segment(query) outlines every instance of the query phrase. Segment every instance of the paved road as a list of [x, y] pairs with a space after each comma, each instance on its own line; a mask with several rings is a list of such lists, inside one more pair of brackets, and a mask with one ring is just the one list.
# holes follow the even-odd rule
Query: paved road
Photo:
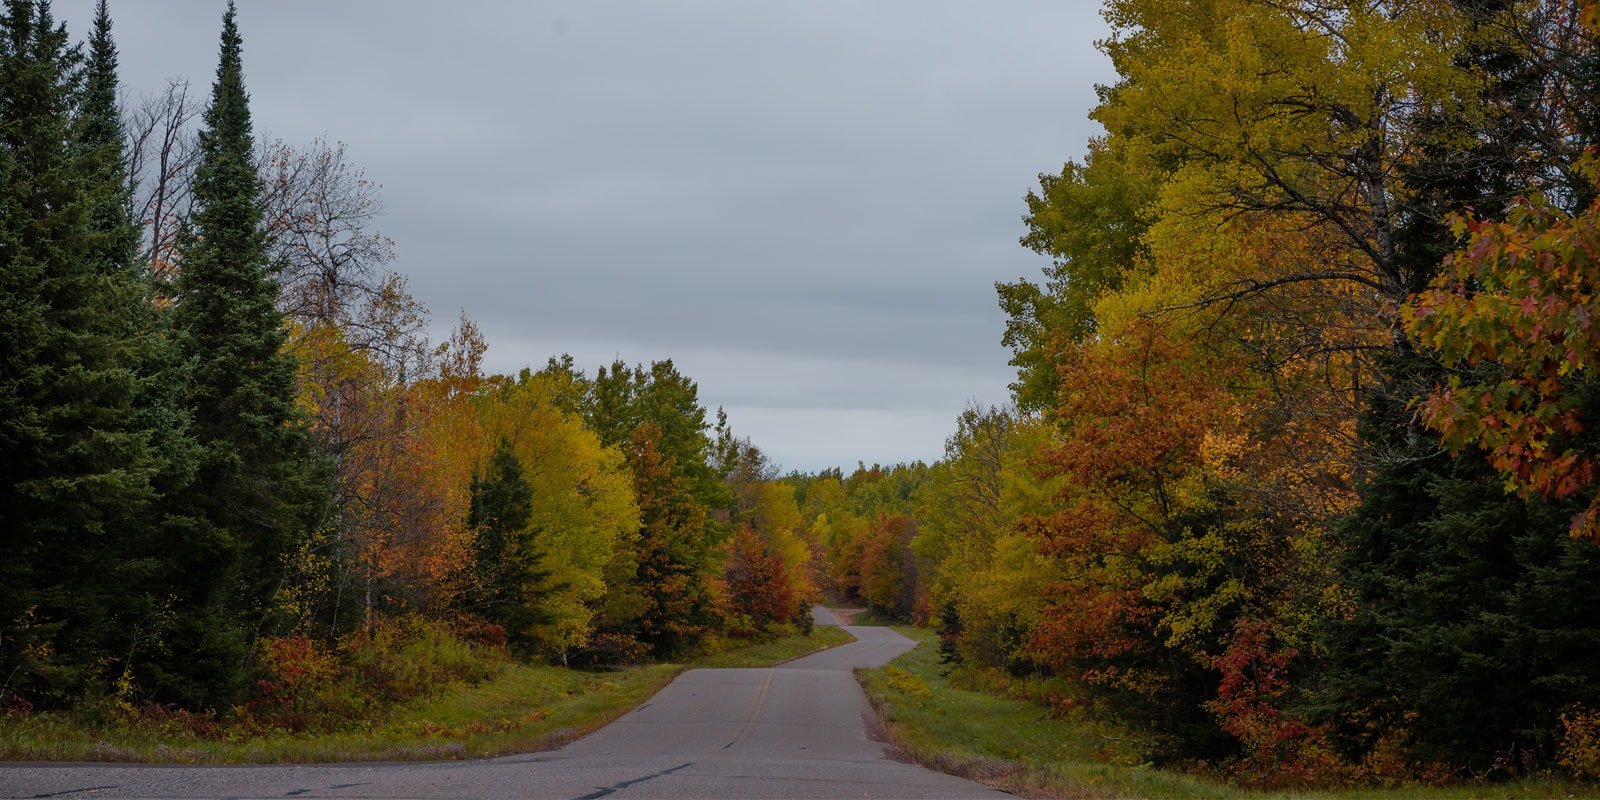
[[[220, 798], [224, 797], [419, 798], [822, 798], [992, 798], [1005, 796], [977, 784], [888, 759], [884, 745], [870, 740], [865, 729], [869, 706], [850, 669], [881, 664], [912, 647], [910, 640], [887, 628], [846, 627], [859, 641], [768, 669], [693, 670], [685, 673], [643, 705], [602, 730], [555, 751], [495, 759], [421, 764], [216, 767], [69, 765], [0, 765], [0, 795], [12, 797]], [[833, 614], [818, 608], [818, 622], [836, 625]]]

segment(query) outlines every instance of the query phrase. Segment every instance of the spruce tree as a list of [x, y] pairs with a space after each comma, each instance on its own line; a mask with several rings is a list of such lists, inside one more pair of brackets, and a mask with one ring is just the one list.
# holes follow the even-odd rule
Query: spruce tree
[[[1344, 726], [1345, 739], [1359, 753], [1388, 733], [1403, 735], [1418, 757], [1466, 766], [1476, 771], [1551, 762], [1559, 732], [1559, 714], [1573, 706], [1600, 706], [1600, 619], [1593, 614], [1592, 598], [1600, 594], [1600, 548], [1568, 536], [1568, 525], [1579, 504], [1526, 500], [1506, 492], [1501, 479], [1479, 453], [1449, 454], [1432, 434], [1403, 424], [1412, 414], [1407, 406], [1374, 404], [1363, 423], [1363, 433], [1390, 456], [1376, 466], [1363, 486], [1361, 506], [1336, 528], [1344, 546], [1340, 567], [1344, 582], [1357, 602], [1354, 615], [1333, 625], [1329, 664], [1318, 703], [1325, 718]], [[1395, 369], [1420, 372], [1427, 367], [1415, 362]]]
[[298, 546], [316, 525], [327, 494], [328, 473], [312, 455], [307, 429], [295, 406], [296, 364], [283, 348], [287, 330], [275, 304], [278, 288], [268, 262], [253, 154], [252, 121], [243, 81], [242, 44], [231, 2], [224, 16], [217, 76], [199, 137], [200, 157], [193, 184], [194, 212], [180, 238], [174, 334], [189, 377], [183, 399], [200, 453], [189, 503], [194, 526], [186, 535], [182, 571], [192, 580], [181, 587], [181, 621], [169, 637], [171, 651], [197, 654], [160, 677], [175, 700], [198, 705], [220, 705], [234, 698], [243, 685], [248, 640], [266, 624], [272, 597], [282, 584], [285, 554]]
[[109, 275], [94, 210], [105, 198], [96, 179], [101, 170], [80, 137], [83, 114], [74, 115], [84, 77], [78, 50], [69, 46], [66, 30], [54, 21], [48, 1], [8, 0], [0, 27], [0, 387], [0, 528], [6, 535], [6, 552], [0, 563], [0, 625], [7, 627], [0, 652], [10, 688], [47, 699], [63, 699], [92, 689], [112, 651], [120, 598], [104, 589], [106, 575], [117, 570], [117, 552], [133, 521], [144, 518], [153, 498], [152, 480], [160, 466], [139, 409], [142, 385], [139, 370], [150, 340], [136, 334], [144, 305], [137, 284], [125, 270]]
[[93, 238], [88, 244], [90, 263], [103, 272], [121, 273], [130, 278], [124, 285], [139, 287], [143, 285], [145, 273], [138, 261], [139, 231], [132, 208], [132, 186], [129, 175], [125, 132], [118, 107], [118, 55], [111, 33], [112, 27], [107, 0], [99, 0], [88, 47], [81, 98], [75, 125], [74, 137], [90, 183], [90, 227]]
[[[90, 199], [89, 229], [86, 241], [90, 266], [98, 272], [119, 305], [124, 308], [122, 338], [128, 343], [139, 386], [133, 423], [149, 435], [156, 467], [152, 482], [154, 500], [140, 516], [122, 517], [101, 559], [107, 566], [79, 592], [103, 596], [106, 613], [99, 626], [108, 679], [128, 679], [117, 688], [143, 698], [147, 687], [160, 687], [163, 676], [191, 659], [190, 653], [166, 645], [166, 636], [176, 617], [189, 617], [192, 610], [175, 603], [176, 589], [193, 580], [183, 569], [189, 539], [197, 534], [185, 508], [197, 457], [180, 394], [187, 380], [172, 336], [170, 315], [159, 310], [154, 301], [158, 289], [139, 255], [140, 227], [131, 205], [132, 188], [125, 132], [118, 107], [117, 55], [108, 3], [100, 0], [87, 46], [84, 76], [73, 135]], [[166, 698], [182, 697], [164, 692]]]
[[561, 587], [548, 584], [552, 573], [542, 566], [544, 555], [536, 539], [533, 523], [533, 499], [531, 486], [523, 476], [523, 466], [506, 439], [502, 438], [491, 456], [484, 474], [472, 476], [468, 525], [474, 531], [477, 581], [472, 599], [474, 611], [506, 628], [509, 642], [523, 649], [532, 642], [532, 627], [553, 621], [544, 601]]

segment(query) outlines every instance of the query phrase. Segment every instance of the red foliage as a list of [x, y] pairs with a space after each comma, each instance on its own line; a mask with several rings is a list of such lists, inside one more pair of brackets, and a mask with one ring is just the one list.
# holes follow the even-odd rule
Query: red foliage
[[[1405, 310], [1408, 333], [1436, 351], [1448, 364], [1494, 364], [1495, 371], [1467, 371], [1438, 387], [1421, 403], [1420, 418], [1453, 448], [1480, 447], [1514, 487], [1526, 494], [1557, 498], [1590, 493], [1600, 484], [1600, 453], [1582, 436], [1588, 428], [1574, 384], [1592, 379], [1600, 363], [1600, 291], [1600, 202], [1575, 217], [1561, 212], [1543, 198], [1533, 196], [1514, 206], [1503, 223], [1456, 219], [1457, 234], [1470, 234], [1467, 246], [1450, 257], [1428, 290], [1414, 297]], [[1600, 539], [1600, 495], [1595, 495], [1589, 507], [1577, 515], [1571, 525], [1574, 536]], [[1585, 168], [1594, 173], [1600, 165], [1592, 161]]]
[[1349, 769], [1326, 743], [1326, 726], [1312, 726], [1284, 712], [1281, 705], [1291, 688], [1289, 673], [1299, 651], [1275, 641], [1272, 622], [1241, 619], [1226, 650], [1212, 662], [1222, 674], [1216, 697], [1206, 707], [1217, 716], [1220, 728], [1240, 740], [1245, 754], [1231, 766], [1232, 777], [1248, 785], [1277, 788], [1333, 785], [1349, 778]]
[[788, 622], [795, 617], [799, 606], [798, 596], [781, 560], [769, 552], [761, 537], [751, 527], [745, 526], [738, 530], [730, 541], [726, 573], [729, 609], [734, 617], [749, 625], [751, 630], [735, 633], [754, 634], [773, 624]]

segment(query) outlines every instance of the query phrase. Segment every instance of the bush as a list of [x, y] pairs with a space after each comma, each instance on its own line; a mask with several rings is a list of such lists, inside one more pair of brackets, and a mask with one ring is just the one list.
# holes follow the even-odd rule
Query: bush
[[644, 662], [650, 651], [649, 646], [630, 635], [617, 633], [598, 633], [591, 637], [585, 647], [575, 651], [569, 655], [569, 664], [574, 667], [592, 669], [608, 669]]
[[504, 664], [504, 648], [469, 643], [445, 624], [413, 615], [379, 622], [370, 629], [346, 635], [335, 648], [303, 636], [265, 639], [257, 647], [257, 694], [245, 707], [252, 722], [267, 727], [298, 732], [341, 729], [380, 713], [395, 704], [431, 695], [457, 682], [475, 683], [495, 676]]
[[1600, 711], [1584, 709], [1563, 714], [1560, 718], [1564, 731], [1560, 744], [1558, 763], [1574, 777], [1582, 779], [1600, 779]]
[[384, 703], [397, 703], [431, 694], [455, 682], [475, 683], [494, 676], [503, 666], [503, 656], [489, 648], [473, 646], [442, 623], [414, 615], [381, 622], [368, 631], [353, 634], [341, 643], [342, 656], [351, 676], [360, 680], [374, 699]]

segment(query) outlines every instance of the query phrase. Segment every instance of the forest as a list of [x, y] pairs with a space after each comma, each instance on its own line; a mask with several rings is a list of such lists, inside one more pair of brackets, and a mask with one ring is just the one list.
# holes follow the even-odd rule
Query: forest
[[464, 314], [447, 342], [427, 342], [428, 313], [389, 267], [395, 245], [375, 228], [382, 197], [339, 145], [257, 141], [244, 76], [243, 41], [230, 4], [209, 99], [199, 104], [180, 81], [140, 105], [122, 109], [116, 46], [104, 1], [86, 41], [76, 44], [43, 1], [9, 0], [0, 24], [0, 286], [0, 531], [0, 706], [13, 716], [66, 708], [94, 716], [182, 713], [302, 730], [490, 673], [507, 657], [592, 668], [685, 657], [727, 643], [810, 629], [809, 552], [771, 502], [759, 452], [700, 404], [697, 385], [668, 360], [583, 371], [566, 356], [516, 375], [484, 375], [485, 340]]
[[1026, 194], [1021, 243], [1049, 262], [1042, 278], [996, 285], [1016, 375], [1009, 405], [962, 410], [937, 462], [784, 473], [668, 361], [583, 368], [565, 355], [515, 375], [484, 374], [486, 340], [465, 314], [445, 342], [427, 341], [428, 313], [389, 267], [396, 245], [376, 230], [382, 198], [340, 145], [257, 140], [232, 5], [224, 18], [215, 80], [203, 105], [177, 82], [139, 107], [123, 107], [108, 6], [78, 45], [41, 0], [7, 0], [0, 26], [0, 379], [0, 705], [9, 716], [66, 708], [93, 715], [192, 714], [295, 729], [488, 674], [508, 658], [594, 671], [809, 630], [809, 605], [820, 598], [934, 629], [952, 683], [1036, 702], [1042, 715], [1096, 719], [1146, 763], [1261, 788], [1444, 784], [1555, 774], [1600, 779], [1600, 375], [1600, 65], [1598, 5], [1568, 0], [1109, 0], [1104, 50], [1117, 70], [1092, 114], [1105, 133]]
[[997, 285], [1016, 373], [1012, 406], [963, 411], [939, 462], [874, 473], [877, 496], [905, 498], [864, 522], [820, 521], [829, 585], [894, 616], [936, 626], [953, 682], [1031, 698], [1052, 713], [1112, 722], [1149, 761], [1269, 788], [1494, 780], [1554, 772], [1600, 777], [1600, 489], [1596, 344], [1600, 79], [1594, 2], [1315, 2], [1112, 0], [1105, 7], [1114, 34], [1100, 44], [1118, 71], [1092, 114], [1106, 133], [1029, 193], [1022, 244], [1051, 260], [1043, 279]]

